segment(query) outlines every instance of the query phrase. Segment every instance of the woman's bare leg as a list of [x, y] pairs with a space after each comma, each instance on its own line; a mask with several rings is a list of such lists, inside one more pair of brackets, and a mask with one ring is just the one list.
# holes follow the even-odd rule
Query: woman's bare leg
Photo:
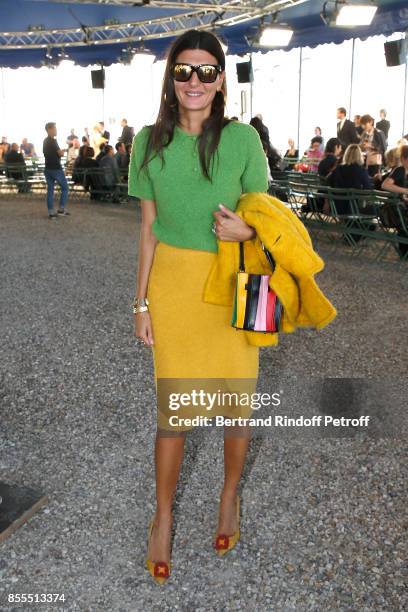
[[153, 562], [159, 561], [170, 562], [170, 549], [172, 518], [172, 504], [175, 491], [183, 458], [184, 450], [185, 434], [168, 437], [158, 434], [156, 435], [155, 450], [156, 496], [156, 510], [153, 530], [148, 553], [148, 558]]
[[225, 427], [224, 440], [224, 485], [220, 496], [219, 519], [217, 533], [222, 533], [227, 535], [231, 535], [236, 531], [238, 527], [236, 519], [236, 502], [237, 490], [244, 466], [250, 439], [250, 430], [246, 427]]

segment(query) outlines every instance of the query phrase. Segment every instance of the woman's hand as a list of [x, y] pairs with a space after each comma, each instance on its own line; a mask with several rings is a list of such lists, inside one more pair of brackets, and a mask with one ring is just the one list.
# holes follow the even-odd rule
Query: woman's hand
[[142, 340], [145, 345], [154, 345], [153, 337], [152, 324], [150, 314], [147, 310], [146, 312], [141, 312], [134, 315], [135, 319], [135, 336], [141, 340]]
[[213, 213], [215, 220], [215, 235], [219, 240], [236, 242], [237, 241], [244, 241], [255, 238], [256, 234], [255, 229], [246, 224], [244, 220], [238, 215], [227, 208], [220, 204], [220, 210]]

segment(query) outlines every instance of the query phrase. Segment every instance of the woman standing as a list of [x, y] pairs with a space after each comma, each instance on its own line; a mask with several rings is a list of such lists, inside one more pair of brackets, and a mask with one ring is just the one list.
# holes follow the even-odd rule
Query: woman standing
[[[140, 198], [142, 211], [135, 303], [135, 335], [147, 346], [152, 346], [158, 404], [158, 420], [155, 447], [156, 491], [156, 512], [150, 526], [146, 565], [156, 581], [163, 583], [170, 574], [170, 538], [172, 522], [172, 503], [182, 461], [186, 428], [176, 428], [170, 432], [164, 421], [168, 414], [158, 398], [187, 387], [190, 380], [197, 389], [197, 378], [207, 390], [211, 381], [252, 381], [254, 388], [258, 374], [258, 347], [250, 345], [243, 334], [231, 327], [231, 308], [207, 303], [202, 300], [204, 285], [217, 254], [217, 239], [237, 242], [253, 239], [256, 232], [233, 212], [242, 192], [266, 192], [268, 188], [266, 160], [258, 132], [250, 126], [225, 118], [226, 87], [224, 54], [218, 39], [210, 32], [190, 30], [174, 41], [168, 55], [158, 116], [154, 125], [142, 128], [134, 138], [129, 169], [129, 194]], [[239, 499], [237, 492], [249, 441], [248, 430], [241, 428], [240, 435], [230, 435], [224, 429], [224, 481], [220, 498], [219, 517], [214, 546], [220, 555], [231, 549], [239, 539]]]
[[321, 139], [320, 149], [323, 154], [325, 146], [324, 140], [322, 135], [322, 131], [320, 127], [318, 126], [316, 126], [314, 130], [314, 134], [316, 137], [320, 137]]

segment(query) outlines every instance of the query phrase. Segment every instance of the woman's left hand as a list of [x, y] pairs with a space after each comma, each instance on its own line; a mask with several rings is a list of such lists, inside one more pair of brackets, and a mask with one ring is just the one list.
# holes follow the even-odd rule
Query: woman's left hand
[[244, 220], [238, 215], [226, 207], [220, 204], [220, 210], [213, 213], [215, 220], [215, 235], [219, 240], [228, 241], [244, 241], [255, 238], [256, 233], [255, 229], [246, 224]]

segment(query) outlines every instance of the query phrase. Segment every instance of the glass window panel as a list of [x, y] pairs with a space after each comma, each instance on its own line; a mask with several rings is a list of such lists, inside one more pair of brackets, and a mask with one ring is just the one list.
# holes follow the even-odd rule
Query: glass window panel
[[322, 45], [313, 49], [304, 47], [302, 54], [302, 83], [301, 90], [300, 135], [301, 151], [307, 150], [314, 135], [314, 129], [317, 125], [321, 128], [325, 144], [328, 139], [337, 135], [337, 128], [336, 109], [341, 105], [348, 110], [350, 95], [352, 44], [351, 39], [337, 46], [335, 43]]

